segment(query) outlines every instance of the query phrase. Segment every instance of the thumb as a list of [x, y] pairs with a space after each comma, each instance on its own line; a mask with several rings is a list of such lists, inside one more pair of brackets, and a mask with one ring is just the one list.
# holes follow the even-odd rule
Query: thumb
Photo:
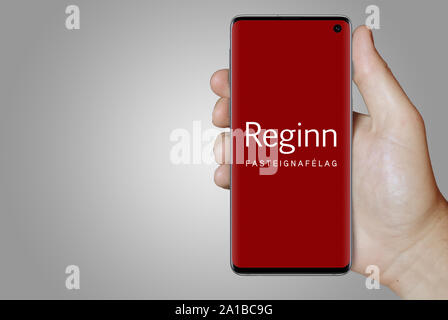
[[397, 120], [411, 109], [415, 109], [407, 96], [385, 62], [375, 48], [372, 33], [366, 26], [360, 26], [355, 31], [353, 35], [353, 52], [354, 74], [354, 80], [366, 104], [374, 126], [383, 124]]

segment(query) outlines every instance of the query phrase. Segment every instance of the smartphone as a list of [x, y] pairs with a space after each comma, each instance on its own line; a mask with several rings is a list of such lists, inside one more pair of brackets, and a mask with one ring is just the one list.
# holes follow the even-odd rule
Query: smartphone
[[351, 87], [351, 24], [348, 18], [343, 16], [237, 16], [231, 22], [230, 76], [231, 92], [231, 268], [239, 274], [342, 274], [350, 270], [351, 256], [351, 146], [352, 124]]

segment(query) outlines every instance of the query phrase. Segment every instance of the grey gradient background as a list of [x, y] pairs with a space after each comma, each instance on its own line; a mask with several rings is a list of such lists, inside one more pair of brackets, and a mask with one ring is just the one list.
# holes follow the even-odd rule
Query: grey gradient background
[[[441, 191], [448, 195], [448, 175], [446, 83], [448, 50], [445, 19], [448, 3], [444, 1], [285, 1], [210, 1], [79, 1], [28, 1], [8, 0], [0, 3], [0, 298], [180, 298], [280, 298], [393, 299], [397, 297], [385, 287], [380, 290], [366, 290], [363, 277], [354, 273], [339, 277], [311, 276], [263, 276], [243, 277], [233, 274], [229, 265], [229, 193], [214, 186], [212, 176], [215, 165], [173, 165], [169, 160], [169, 133], [176, 128], [191, 129], [193, 120], [202, 120], [204, 128], [211, 127], [211, 112], [217, 97], [209, 90], [209, 77], [216, 69], [228, 66], [229, 22], [234, 15], [245, 13], [328, 14], [338, 13], [348, 15], [355, 26], [364, 23], [366, 5], [377, 4], [381, 10], [381, 30], [375, 32], [376, 45], [425, 119], [433, 165]], [[76, 3], [81, 8], [81, 31], [65, 30], [65, 6]], [[75, 264], [81, 268], [81, 288], [78, 292], [65, 290], [65, 266]], [[366, 111], [362, 100], [354, 86], [354, 109]]]

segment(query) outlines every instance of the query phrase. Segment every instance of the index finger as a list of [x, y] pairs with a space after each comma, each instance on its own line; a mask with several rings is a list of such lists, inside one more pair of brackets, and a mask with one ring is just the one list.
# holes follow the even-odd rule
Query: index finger
[[215, 93], [219, 96], [225, 98], [230, 98], [230, 91], [229, 74], [229, 70], [227, 69], [223, 69], [216, 71], [212, 76], [210, 82], [211, 88], [213, 91]]

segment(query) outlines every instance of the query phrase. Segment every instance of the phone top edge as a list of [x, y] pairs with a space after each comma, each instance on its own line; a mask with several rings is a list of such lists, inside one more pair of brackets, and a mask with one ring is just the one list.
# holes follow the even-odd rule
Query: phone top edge
[[344, 21], [351, 25], [351, 21], [349, 17], [344, 15], [335, 14], [327, 15], [294, 15], [282, 14], [260, 15], [243, 14], [241, 15], [237, 15], [232, 18], [230, 26], [232, 27], [236, 22], [243, 20], [337, 20]]

